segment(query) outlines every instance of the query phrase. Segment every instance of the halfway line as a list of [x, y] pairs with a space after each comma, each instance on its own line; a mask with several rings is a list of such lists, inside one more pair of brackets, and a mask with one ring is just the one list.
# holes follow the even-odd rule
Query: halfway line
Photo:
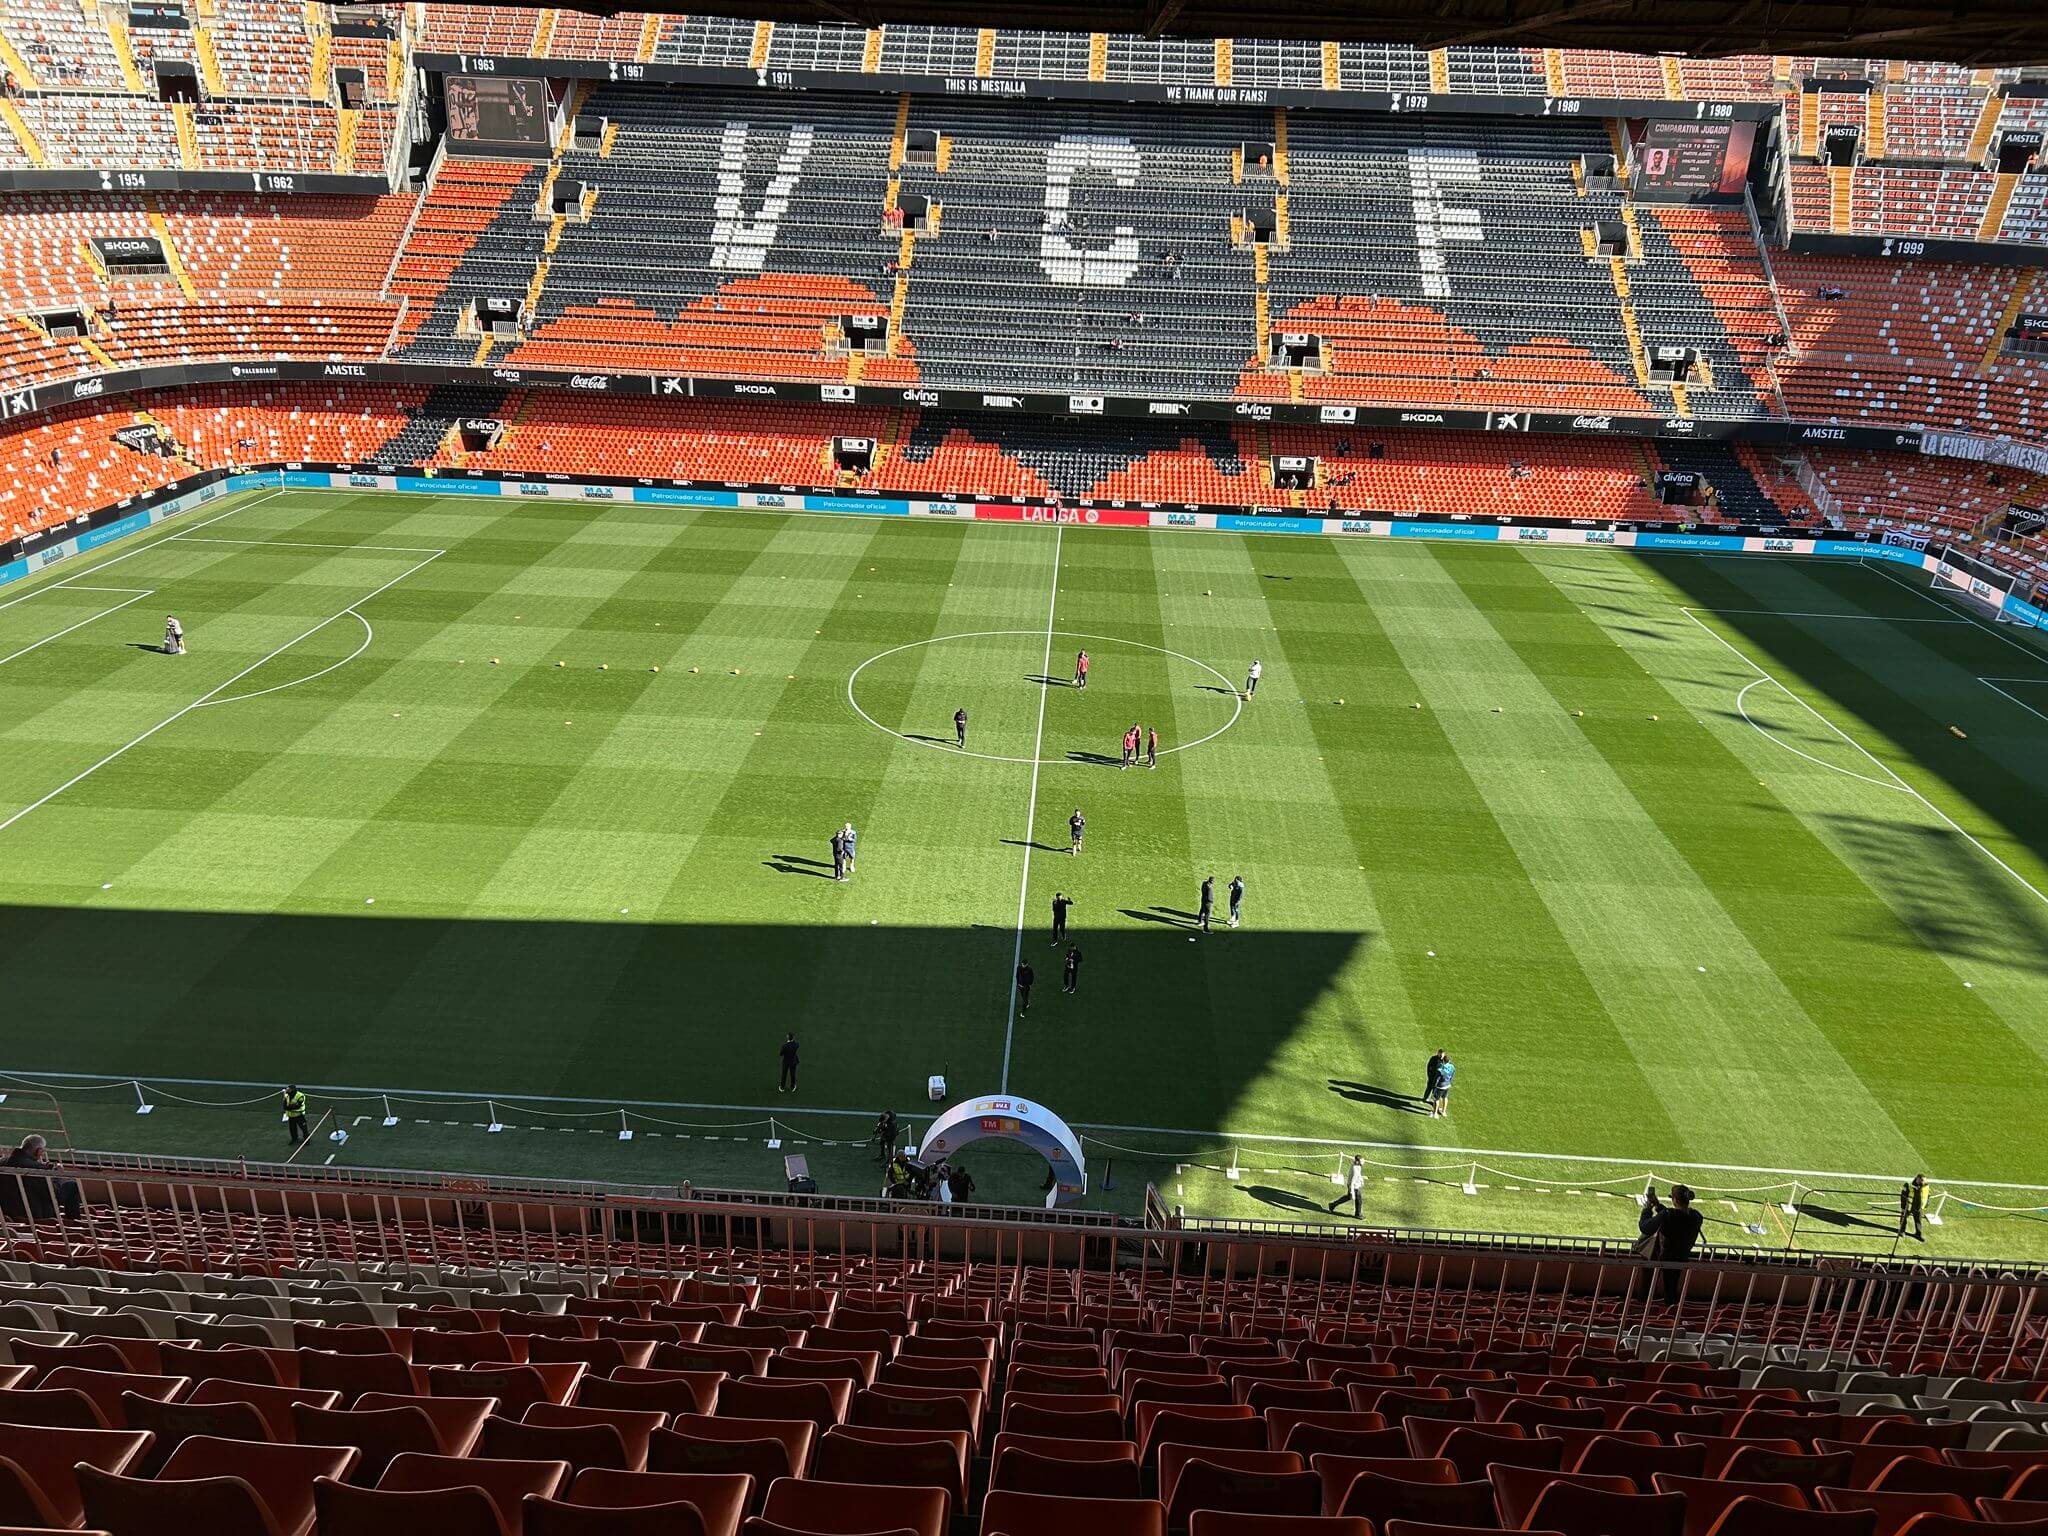
[[[1017, 1014], [1017, 990], [1014, 976], [1021, 962], [1021, 950], [1026, 919], [1030, 865], [1035, 839], [1035, 812], [1041, 765], [1044, 720], [1051, 684], [1041, 682], [1032, 764], [1016, 931], [1010, 977], [1006, 978], [1008, 1005], [999, 1092], [1008, 1093], [1008, 1080]], [[1040, 677], [1050, 678], [1050, 656], [1054, 633], [1059, 565], [1063, 525], [1056, 525], [1054, 558]]]

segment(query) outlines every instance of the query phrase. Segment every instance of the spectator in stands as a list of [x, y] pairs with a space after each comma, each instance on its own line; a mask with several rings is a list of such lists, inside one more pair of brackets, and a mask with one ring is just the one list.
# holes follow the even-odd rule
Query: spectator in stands
[[15, 1221], [41, 1221], [54, 1219], [60, 1207], [66, 1219], [77, 1219], [82, 1213], [82, 1198], [77, 1180], [56, 1178], [43, 1135], [30, 1134], [0, 1162], [0, 1213]]
[[[1703, 1216], [1691, 1206], [1695, 1193], [1686, 1185], [1673, 1183], [1670, 1192], [1671, 1205], [1661, 1204], [1653, 1185], [1646, 1192], [1646, 1208], [1639, 1224], [1644, 1236], [1637, 1249], [1643, 1256], [1675, 1266], [1690, 1262], [1703, 1227]], [[1663, 1271], [1662, 1286], [1665, 1301], [1676, 1302], [1680, 1291], [1683, 1271], [1675, 1267]]]

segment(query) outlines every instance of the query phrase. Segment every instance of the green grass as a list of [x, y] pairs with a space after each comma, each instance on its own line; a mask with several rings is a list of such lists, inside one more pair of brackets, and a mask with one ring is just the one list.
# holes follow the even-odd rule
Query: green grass
[[[1896, 1176], [2048, 1186], [2048, 719], [2048, 655], [1881, 570], [1825, 562], [895, 522], [446, 498], [270, 492], [156, 542], [125, 544], [0, 592], [0, 941], [9, 1072], [78, 1074], [57, 1091], [81, 1146], [275, 1156], [284, 1137], [266, 1106], [216, 1107], [283, 1080], [416, 1095], [395, 1129], [358, 1093], [317, 1094], [354, 1133], [308, 1155], [347, 1163], [772, 1186], [784, 1151], [805, 1150], [829, 1189], [870, 1189], [855, 1140], [885, 1102], [922, 1119], [926, 1075], [943, 1071], [956, 1097], [1007, 1089], [1042, 1098], [1118, 1162], [1109, 1204], [1132, 1210], [1148, 1178], [1194, 1213], [1316, 1220], [1341, 1143], [1373, 1149], [1373, 1221], [1429, 1227], [1628, 1232], [1625, 1180], [1675, 1172], [1726, 1196], [1727, 1240], [1783, 1245], [1772, 1189], [1802, 1169], [1798, 1242], [1872, 1244]], [[2048, 1254], [2038, 1214], [1965, 1215], [1953, 1203], [1935, 1251]], [[1185, 924], [1202, 874], [1247, 879], [1247, 925], [1197, 938]], [[1074, 896], [1082, 989], [1062, 996], [1045, 917], [1055, 887]], [[1436, 1044], [1460, 1062], [1450, 1118], [1432, 1122], [1409, 1099]], [[1130, 721], [1158, 725], [1168, 751], [1154, 772], [1102, 765]], [[822, 879], [830, 829], [850, 817], [862, 831], [858, 877]], [[1039, 988], [1028, 1019], [1010, 1017], [1020, 903]], [[1034, 1171], [983, 1146], [984, 1192], [1028, 1199]], [[803, 1041], [802, 1091], [774, 1090], [782, 1031]], [[1081, 643], [1098, 663], [1086, 693], [1055, 684]], [[189, 656], [153, 654], [167, 610], [187, 625]], [[1242, 709], [1227, 687], [1256, 655], [1266, 679]], [[2033, 1210], [2039, 1190], [1976, 1190], [1979, 1203]], [[950, 748], [952, 710], [971, 711], [971, 755]], [[1076, 804], [1090, 824], [1083, 856], [1063, 852]]]

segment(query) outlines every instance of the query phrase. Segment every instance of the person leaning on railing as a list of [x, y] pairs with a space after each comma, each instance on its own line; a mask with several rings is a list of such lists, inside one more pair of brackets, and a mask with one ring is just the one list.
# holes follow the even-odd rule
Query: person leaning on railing
[[83, 1205], [79, 1184], [74, 1179], [58, 1178], [49, 1158], [46, 1140], [42, 1135], [30, 1134], [0, 1162], [0, 1214], [14, 1221], [53, 1221], [60, 1207], [65, 1217], [76, 1220], [82, 1213]]

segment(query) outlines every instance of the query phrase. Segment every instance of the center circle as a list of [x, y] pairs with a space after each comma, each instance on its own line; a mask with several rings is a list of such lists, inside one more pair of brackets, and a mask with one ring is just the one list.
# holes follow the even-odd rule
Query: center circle
[[[1131, 724], [1161, 729], [1161, 757], [1208, 743], [1236, 724], [1244, 704], [1234, 681], [1205, 661], [1165, 647], [1112, 636], [1054, 630], [1051, 662], [1046, 663], [1046, 629], [967, 632], [914, 641], [879, 652], [854, 668], [847, 679], [848, 704], [868, 725], [913, 745], [990, 761], [1058, 766], [1118, 763], [1122, 736]], [[1092, 663], [1086, 689], [1074, 685], [1075, 651], [1087, 648]], [[967, 747], [957, 747], [952, 716], [963, 707], [969, 716]], [[1191, 733], [1188, 740], [1172, 740], [1174, 724]]]

